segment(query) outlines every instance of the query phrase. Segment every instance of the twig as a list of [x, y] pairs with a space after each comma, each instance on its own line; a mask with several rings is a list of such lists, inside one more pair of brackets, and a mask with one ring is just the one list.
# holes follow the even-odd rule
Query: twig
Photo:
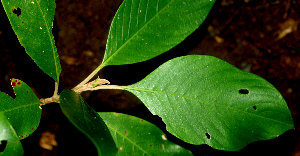
[[58, 82], [55, 82], [55, 88], [54, 93], [52, 97], [47, 98], [43, 99], [45, 98], [41, 98], [40, 101], [43, 103], [40, 105], [40, 109], [42, 105], [44, 105], [55, 102], [55, 103], [59, 103], [58, 87]]
[[100, 79], [99, 76], [96, 80], [89, 82], [78, 88], [75, 87], [73, 90], [78, 93], [80, 93], [84, 91], [88, 91], [104, 89], [123, 89], [123, 87], [116, 85], [109, 85], [110, 83], [109, 81], [105, 79]]
[[91, 88], [86, 88], [84, 87], [77, 90], [75, 90], [75, 92], [80, 93], [84, 91], [91, 91], [105, 89], [118, 89], [123, 90], [125, 89], [121, 86], [115, 85], [102, 85], [100, 86], [99, 86]]
[[90, 81], [104, 66], [103, 64], [100, 64], [90, 75], [75, 87], [71, 90], [76, 90], [87, 84], [89, 80]]

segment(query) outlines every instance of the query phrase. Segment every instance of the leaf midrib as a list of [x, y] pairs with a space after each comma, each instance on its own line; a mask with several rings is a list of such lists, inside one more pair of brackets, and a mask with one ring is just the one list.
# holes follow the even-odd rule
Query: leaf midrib
[[[52, 33], [48, 30], [50, 30], [45, 18], [43, 10], [41, 9], [40, 2], [38, 1], [36, 1], [38, 5], [38, 7], [42, 15], [43, 20], [45, 24], [47, 32], [51, 45], [52, 52], [53, 56], [54, 63], [56, 75], [56, 80], [54, 81], [58, 81], [59, 79], [59, 75], [58, 68], [57, 64], [58, 64], [55, 57], [56, 52], [55, 49], [54, 43], [52, 42], [51, 35]], [[51, 72], [50, 74], [52, 74]]]
[[127, 90], [134, 90], [146, 92], [161, 94], [170, 95], [184, 98], [196, 100], [204, 102], [209, 103], [223, 107], [234, 110], [235, 111], [247, 114], [251, 116], [255, 116], [263, 119], [267, 119], [273, 121], [283, 124], [291, 126], [294, 126], [289, 124], [288, 124], [284, 122], [280, 121], [270, 118], [269, 118], [255, 114], [243, 111], [242, 110], [231, 107], [221, 104], [210, 101], [205, 100], [189, 96], [186, 96], [179, 94], [172, 93], [160, 91], [150, 90], [148, 89], [136, 88], [128, 86], [125, 86], [124, 89]]
[[30, 107], [35, 105], [39, 105], [42, 103], [39, 102], [34, 103], [25, 105], [23, 105], [16, 107], [4, 110], [3, 112], [2, 110], [3, 113], [12, 111], [26, 107]]
[[132, 141], [130, 140], [132, 139], [130, 139], [118, 131], [112, 127], [110, 125], [106, 124], [108, 128], [109, 128], [115, 132], [120, 135], [131, 143], [139, 149], [146, 154], [150, 156], [149, 152], [148, 154], [147, 151], [143, 150], [143, 149]]

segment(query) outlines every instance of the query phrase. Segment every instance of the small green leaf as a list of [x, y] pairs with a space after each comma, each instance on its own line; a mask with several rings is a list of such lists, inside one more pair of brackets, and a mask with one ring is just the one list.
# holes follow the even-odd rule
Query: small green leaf
[[23, 148], [19, 139], [15, 131], [8, 120], [7, 119], [3, 112], [0, 112], [0, 155], [6, 156], [11, 155], [9, 156], [14, 156], [23, 155], [24, 153]]
[[293, 119], [285, 101], [281, 95], [272, 85], [262, 78], [253, 74], [239, 70], [228, 63], [214, 57], [210, 56], [190, 55], [169, 60], [154, 71], [141, 81], [130, 86], [124, 87], [127, 90], [131, 92], [141, 99], [147, 107], [152, 113], [160, 116], [166, 124], [168, 131], [184, 141], [194, 144], [207, 144], [217, 149], [233, 151], [239, 150], [243, 148], [248, 144], [260, 140], [265, 140], [274, 138], [282, 134], [288, 130], [294, 128]]
[[93, 110], [84, 100], [80, 95], [75, 92], [71, 90], [64, 90], [60, 95], [60, 106], [63, 112], [67, 117], [72, 124], [90, 139], [97, 149], [99, 156], [109, 156], [114, 155], [118, 151], [117, 150], [116, 146], [108, 129], [104, 122], [98, 114], [98, 113]]
[[118, 10], [113, 20], [111, 25], [107, 42], [105, 55], [101, 66], [114, 65], [130, 64], [147, 60], [159, 55], [167, 51], [182, 41], [196, 29], [200, 26], [207, 16], [213, 5], [216, 0], [141, 0], [124, 0], [124, 1]]
[[41, 103], [29, 86], [22, 81], [17, 79], [11, 79], [11, 83], [14, 89], [16, 96], [16, 98], [14, 99], [6, 94], [2, 92], [0, 92], [0, 113], [4, 113], [4, 114], [7, 118], [7, 119], [11, 124], [16, 133], [20, 139], [23, 139], [27, 137], [35, 131], [35, 129], [39, 126], [42, 111], [39, 107]]
[[52, 34], [53, 21], [54, 17], [55, 8], [55, 4], [54, 0], [32, 0], [28, 1], [22, 0], [14, 1], [16, 0], [1, 0], [3, 6], [13, 29], [17, 36], [21, 45], [24, 46], [27, 53], [43, 71], [51, 77], [56, 81], [58, 80], [61, 70], [57, 50], [54, 43], [54, 38]]
[[159, 128], [145, 120], [132, 116], [124, 114], [118, 113], [98, 113], [103, 119], [106, 123], [112, 135], [112, 136], [116, 143], [119, 150], [117, 154], [119, 156], [135, 155], [138, 156], [144, 155], [163, 156], [168, 156], [172, 155], [185, 156], [192, 155], [192, 153], [176, 144], [175, 144], [168, 140], [166, 136]]

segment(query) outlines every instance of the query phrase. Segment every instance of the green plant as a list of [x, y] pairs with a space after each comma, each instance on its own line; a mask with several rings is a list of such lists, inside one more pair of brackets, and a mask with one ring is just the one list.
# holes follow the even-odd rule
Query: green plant
[[91, 80], [104, 66], [130, 64], [145, 61], [161, 54], [167, 51], [182, 41], [196, 29], [203, 22], [215, 1], [205, 0], [201, 1], [193, 0], [184, 1], [182, 0], [124, 1], [115, 16], [110, 29], [104, 58], [101, 64], [84, 80], [71, 90], [67, 89], [58, 94], [59, 77], [61, 69], [52, 34], [52, 24], [55, 7], [54, 1], [33, 1], [15, 2], [7, 0], [1, 0], [15, 33], [28, 54], [42, 70], [56, 81], [54, 95], [49, 98], [39, 100], [23, 81], [16, 79], [10, 79], [17, 96], [15, 100], [1, 92], [1, 115], [1, 144], [6, 146], [1, 154], [14, 155], [24, 153], [19, 141], [29, 136], [39, 124], [41, 113], [41, 106], [53, 102], [58, 102], [62, 110], [71, 122], [93, 142], [98, 151], [99, 155], [129, 155], [133, 153], [137, 155], [167, 155], [179, 153], [181, 155], [191, 155], [190, 152], [169, 141], [160, 129], [144, 120], [126, 114], [95, 112], [79, 94], [84, 91], [106, 89], [119, 89], [126, 90], [134, 94], [142, 101], [152, 114], [157, 115], [165, 122], [167, 131], [184, 141], [193, 144], [207, 144], [217, 149], [234, 151], [238, 150], [255, 141], [270, 139], [275, 137], [294, 127], [290, 112], [284, 100], [278, 91], [269, 83], [256, 75], [242, 71], [219, 59], [210, 56], [194, 55], [178, 57], [168, 61], [159, 67], [142, 80], [132, 85], [124, 86], [110, 85], [108, 80], [98, 78]]

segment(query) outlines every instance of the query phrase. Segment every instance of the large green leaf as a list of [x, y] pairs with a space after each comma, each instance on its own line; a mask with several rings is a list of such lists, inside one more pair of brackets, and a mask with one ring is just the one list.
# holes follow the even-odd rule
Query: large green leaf
[[120, 113], [98, 113], [103, 119], [107, 125], [116, 143], [119, 150], [117, 154], [119, 156], [128, 156], [126, 155], [134, 156], [149, 155], [158, 156], [162, 156], [167, 155], [165, 156], [176, 155], [181, 156], [192, 155], [192, 153], [176, 144], [173, 143], [166, 138], [166, 136], [159, 128], [145, 120], [132, 116]]
[[22, 81], [17, 79], [11, 79], [12, 85], [14, 89], [16, 96], [16, 98], [14, 99], [6, 94], [2, 92], [0, 92], [0, 113], [4, 113], [13, 128], [20, 139], [23, 139], [27, 137], [35, 131], [35, 129], [39, 126], [42, 111], [39, 107], [41, 103], [29, 86]]
[[54, 38], [52, 34], [52, 30], [55, 8], [55, 4], [54, 0], [29, 0], [31, 1], [23, 0], [1, 0], [2, 3], [13, 29], [17, 36], [22, 46], [24, 46], [27, 53], [43, 71], [51, 77], [56, 81], [58, 80], [61, 70], [57, 50], [54, 43]]
[[214, 57], [210, 56], [190, 55], [170, 60], [159, 67], [140, 82], [124, 88], [139, 97], [153, 114], [159, 115], [167, 125], [167, 130], [179, 138], [189, 143], [196, 144], [207, 144], [217, 149], [228, 150], [232, 151], [239, 150], [254, 141], [263, 140], [274, 138], [280, 135], [286, 131], [294, 128], [293, 120], [289, 110], [285, 101], [281, 95], [272, 85], [262, 78], [253, 74], [242, 71], [223, 61]]
[[93, 108], [90, 107], [80, 95], [75, 92], [71, 90], [64, 90], [60, 95], [60, 106], [63, 112], [67, 117], [71, 123], [90, 139], [97, 149], [99, 156], [109, 156], [114, 155], [118, 151], [117, 150], [116, 146], [108, 129], [106, 125], [99, 115], [95, 112]]
[[3, 112], [0, 112], [0, 155], [6, 156], [11, 155], [9, 156], [14, 156], [23, 155], [24, 153], [23, 148], [21, 144], [20, 140], [17, 135], [15, 131], [8, 120], [7, 119]]
[[141, 62], [150, 59], [163, 53], [170, 49], [182, 41], [196, 29], [200, 26], [207, 16], [213, 5], [216, 0], [139, 0], [124, 0], [124, 1], [118, 10], [112, 22], [107, 42], [105, 55], [102, 64], [103, 66], [110, 65], [133, 64], [131, 63]]

